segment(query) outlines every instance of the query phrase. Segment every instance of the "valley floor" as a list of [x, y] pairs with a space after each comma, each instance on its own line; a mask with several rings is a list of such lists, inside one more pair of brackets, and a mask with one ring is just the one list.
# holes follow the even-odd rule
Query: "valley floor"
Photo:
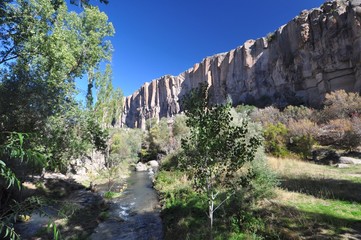
[[[230, 227], [226, 219], [222, 219], [221, 212], [216, 213], [215, 239], [352, 239], [361, 239], [361, 165], [352, 165], [348, 168], [339, 168], [292, 159], [268, 157], [268, 164], [277, 174], [280, 182], [275, 191], [274, 197], [263, 200], [256, 208], [255, 213], [258, 217], [252, 220], [249, 233], [239, 232]], [[156, 186], [161, 194], [163, 206], [162, 214], [164, 223], [165, 239], [174, 239], [179, 236], [190, 239], [207, 239], [206, 230], [207, 232], [207, 218], [204, 212], [201, 197], [197, 197], [189, 191], [190, 182], [184, 173], [177, 171], [161, 171], [158, 177]]]
[[283, 237], [289, 239], [361, 239], [361, 165], [352, 165], [348, 168], [339, 168], [290, 159], [281, 159], [269, 157], [268, 160], [269, 164], [278, 174], [281, 180], [280, 185], [276, 191], [276, 198], [265, 202], [264, 211], [268, 213], [266, 219], [267, 225], [278, 230]]

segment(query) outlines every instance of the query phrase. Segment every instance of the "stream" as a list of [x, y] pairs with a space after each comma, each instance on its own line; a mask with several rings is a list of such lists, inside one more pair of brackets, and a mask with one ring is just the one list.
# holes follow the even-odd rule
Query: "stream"
[[94, 232], [91, 236], [91, 240], [140, 240], [159, 240], [163, 239], [163, 232], [161, 219], [159, 215], [160, 211], [158, 197], [156, 192], [152, 186], [152, 182], [148, 172], [133, 172], [127, 180], [127, 188], [123, 193], [121, 197], [112, 200], [109, 211], [109, 218], [98, 225]]
[[[101, 222], [96, 227], [90, 237], [91, 240], [163, 240], [163, 235], [162, 222], [160, 216], [160, 209], [158, 196], [153, 186], [150, 174], [147, 170], [146, 172], [132, 172], [126, 181], [127, 188], [122, 193], [119, 197], [109, 200], [109, 208], [107, 212], [108, 216]], [[15, 226], [16, 231], [21, 235], [21, 239], [27, 240], [40, 239], [49, 239], [49, 234], [42, 237], [36, 237], [52, 220], [52, 218], [58, 216], [58, 206], [46, 206], [42, 208], [43, 215], [36, 212], [32, 213], [29, 221], [16, 223]], [[67, 198], [69, 202], [74, 202], [85, 208], [85, 213], [89, 212], [90, 206], [98, 206], [101, 201], [100, 196], [84, 189], [80, 189], [72, 192]], [[70, 233], [76, 233], [81, 234], [82, 230], [88, 227], [91, 228], [95, 219], [86, 219], [86, 215], [82, 218], [73, 223], [68, 229]], [[97, 186], [100, 195], [108, 190], [108, 184]], [[124, 186], [124, 181], [114, 183], [115, 187]], [[97, 212], [94, 213], [96, 217]]]

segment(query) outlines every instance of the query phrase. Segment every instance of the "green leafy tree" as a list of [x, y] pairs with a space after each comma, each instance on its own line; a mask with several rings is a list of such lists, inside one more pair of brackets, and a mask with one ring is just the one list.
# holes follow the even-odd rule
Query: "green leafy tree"
[[248, 136], [247, 122], [245, 121], [239, 126], [232, 125], [232, 119], [230, 111], [232, 105], [228, 104], [214, 107], [209, 106], [207, 90], [207, 85], [201, 85], [198, 89], [194, 90], [183, 99], [183, 106], [187, 120], [187, 125], [190, 129], [190, 133], [189, 137], [182, 140], [182, 146], [184, 150], [185, 156], [182, 163], [194, 180], [194, 187], [198, 192], [206, 195], [208, 202], [208, 213], [211, 238], [213, 225], [214, 213], [225, 201], [234, 196], [236, 192], [248, 185], [253, 175], [252, 168], [244, 169], [245, 164], [253, 161], [257, 150], [261, 143], [261, 139], [256, 135], [252, 136]]
[[97, 72], [95, 75], [95, 84], [97, 91], [97, 97], [96, 95], [97, 101], [94, 107], [95, 116], [96, 121], [104, 128], [114, 127], [118, 123], [120, 118], [123, 105], [123, 95], [122, 90], [118, 88], [114, 89], [112, 82], [112, 73], [110, 65], [107, 65], [106, 68], [105, 73]]
[[[70, 3], [76, 5], [83, 7], [86, 7], [90, 5], [90, 0], [70, 0]], [[108, 4], [109, 2], [109, 0], [99, 0], [100, 3]]]
[[[0, 132], [17, 132], [30, 133], [33, 144], [44, 150], [53, 160], [70, 158], [73, 154], [85, 149], [79, 137], [86, 135], [87, 129], [94, 133], [91, 122], [84, 124], [85, 116], [80, 116], [81, 106], [75, 102], [75, 79], [94, 69], [98, 70], [101, 62], [110, 60], [112, 48], [110, 42], [104, 39], [114, 34], [114, 30], [112, 24], [108, 22], [107, 16], [96, 7], [86, 7], [82, 13], [68, 12], [65, 1], [38, 0], [19, 0], [3, 2], [4, 15], [1, 16], [0, 37], [3, 44], [0, 50], [0, 108]], [[61, 141], [62, 136], [69, 141]], [[64, 152], [69, 153], [68, 157], [64, 156]], [[85, 137], [84, 141], [91, 139]]]
[[75, 92], [74, 78], [80, 77], [89, 69], [97, 67], [102, 60], [110, 60], [112, 48], [110, 42], [105, 40], [106, 36], [111, 36], [114, 32], [112, 25], [107, 22], [107, 16], [95, 7], [89, 7], [79, 14], [67, 12], [66, 3], [56, 7], [53, 1], [47, 0], [31, 1], [19, 0], [8, 4], [4, 20], [0, 30], [2, 39], [4, 43], [0, 56], [3, 67], [0, 76], [1, 85], [0, 114], [3, 128], [7, 130], [17, 127], [27, 128], [43, 126], [42, 120], [56, 112], [62, 111], [65, 103], [73, 100]]

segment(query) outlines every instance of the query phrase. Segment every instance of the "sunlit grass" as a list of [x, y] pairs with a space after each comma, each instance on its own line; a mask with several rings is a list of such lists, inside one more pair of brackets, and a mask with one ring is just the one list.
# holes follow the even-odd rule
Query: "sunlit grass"
[[312, 162], [309, 162], [296, 159], [278, 158], [272, 157], [268, 157], [268, 162], [270, 167], [279, 174], [281, 178], [284, 177], [297, 177], [302, 176], [313, 177], [321, 179], [331, 178], [332, 179], [340, 179], [349, 180], [357, 183], [361, 183], [361, 165], [352, 165], [348, 168], [338, 168], [334, 166], [329, 166], [316, 164]]
[[286, 239], [301, 239], [305, 238], [318, 239], [358, 239], [358, 233], [361, 229], [361, 165], [352, 165], [348, 168], [337, 168], [333, 166], [320, 165], [310, 162], [303, 161], [295, 159], [285, 159], [269, 157], [268, 160], [270, 166], [278, 175], [281, 182], [280, 186], [276, 191], [276, 197], [265, 204], [263, 210], [269, 214], [265, 219], [278, 232], [280, 237]]
[[311, 213], [324, 214], [322, 215], [353, 221], [361, 221], [361, 204], [354, 202], [350, 202], [337, 200], [323, 199], [318, 198], [305, 194], [293, 192], [285, 191], [287, 190], [277, 189], [277, 198], [273, 200], [280, 204], [287, 206], [293, 207], [301, 211]]

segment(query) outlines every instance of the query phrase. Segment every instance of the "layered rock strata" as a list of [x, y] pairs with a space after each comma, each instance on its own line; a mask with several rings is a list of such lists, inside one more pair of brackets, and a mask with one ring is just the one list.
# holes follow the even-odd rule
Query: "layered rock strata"
[[228, 52], [205, 58], [202, 62], [194, 65], [194, 67], [176, 76], [167, 75], [145, 84], [131, 96], [125, 98], [124, 112], [122, 119], [122, 126], [145, 128], [145, 119], [152, 118], [171, 117], [181, 111], [178, 100], [185, 94], [202, 82], [208, 82], [213, 103], [222, 103], [231, 98], [234, 105], [242, 103], [261, 105], [274, 104], [282, 106], [290, 104], [304, 104], [314, 106], [318, 106], [327, 92], [343, 88], [347, 91], [361, 92], [361, 0], [339, 0], [325, 3], [319, 8], [302, 11], [299, 15], [273, 33], [265, 37], [255, 40], [248, 40], [241, 46]]

